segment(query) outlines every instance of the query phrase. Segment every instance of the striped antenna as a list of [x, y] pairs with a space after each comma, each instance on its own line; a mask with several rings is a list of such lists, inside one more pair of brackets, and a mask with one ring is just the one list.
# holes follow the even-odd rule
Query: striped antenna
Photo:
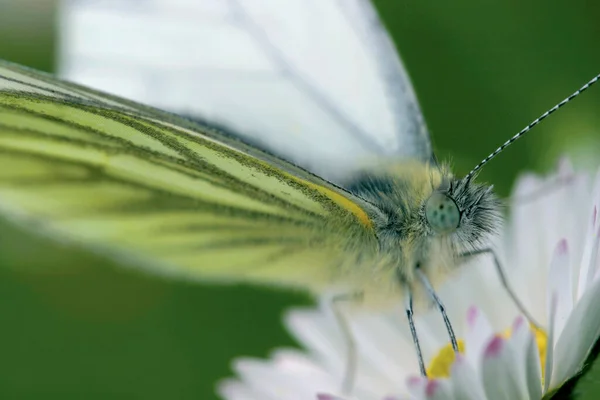
[[535, 126], [547, 117], [579, 95], [591, 86], [600, 80], [600, 73], [576, 91], [556, 105], [544, 113], [504, 143], [493, 152], [490, 154], [471, 170], [468, 175], [464, 178], [464, 182], [470, 180], [476, 172], [510, 145], [530, 131]]

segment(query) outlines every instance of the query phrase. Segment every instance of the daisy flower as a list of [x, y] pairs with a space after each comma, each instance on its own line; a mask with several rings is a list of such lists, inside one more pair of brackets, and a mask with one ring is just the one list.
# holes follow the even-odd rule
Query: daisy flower
[[556, 391], [581, 371], [600, 333], [600, 313], [595, 310], [600, 301], [600, 258], [598, 251], [600, 240], [600, 173], [593, 182], [586, 174], [574, 172], [564, 161], [556, 174], [545, 179], [530, 175], [520, 178], [511, 201], [511, 218], [494, 246], [513, 289], [535, 322], [527, 321], [519, 312], [499, 280], [491, 257], [482, 255], [472, 260], [438, 291], [446, 307], [458, 337], [461, 354], [456, 357], [451, 349], [441, 317], [434, 309], [416, 317], [416, 325], [429, 377], [420, 377], [416, 356], [402, 305], [393, 311], [350, 313], [349, 320], [357, 351], [356, 374], [352, 394], [339, 392], [346, 366], [347, 344], [329, 307], [324, 303], [317, 309], [290, 311], [285, 318], [286, 326], [306, 350], [277, 350], [269, 360], [238, 359], [233, 366], [239, 377], [222, 382], [217, 390], [226, 400], [341, 400], [464, 399], [482, 400], [511, 399], [539, 399]]

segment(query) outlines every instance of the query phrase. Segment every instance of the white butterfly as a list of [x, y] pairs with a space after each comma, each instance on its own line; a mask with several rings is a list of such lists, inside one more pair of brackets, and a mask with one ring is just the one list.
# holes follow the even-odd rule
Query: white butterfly
[[[454, 350], [458, 350], [451, 324], [433, 287], [468, 256], [491, 252], [487, 240], [499, 225], [498, 201], [489, 186], [474, 183], [474, 172], [536, 124], [597, 80], [598, 76], [504, 144], [459, 180], [443, 165], [438, 165], [412, 88], [391, 41], [369, 2], [358, 0], [292, 0], [114, 1], [68, 0], [61, 8], [61, 74], [68, 79], [205, 122], [198, 125], [164, 112], [64, 82], [8, 63], [0, 63], [0, 162], [10, 166], [0, 178], [0, 212], [16, 220], [116, 256], [128, 258], [149, 269], [203, 279], [258, 282], [306, 289], [318, 293], [334, 288], [344, 296], [362, 294], [366, 303], [394, 302], [406, 294], [408, 316], [423, 375], [425, 370], [412, 320], [412, 297], [433, 299], [443, 315]], [[229, 135], [212, 128], [220, 125]]]

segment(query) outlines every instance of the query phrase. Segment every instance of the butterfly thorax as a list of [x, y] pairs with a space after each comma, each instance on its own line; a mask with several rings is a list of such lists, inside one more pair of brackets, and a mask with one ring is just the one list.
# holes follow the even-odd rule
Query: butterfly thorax
[[[415, 272], [419, 267], [434, 284], [457, 266], [461, 255], [469, 251], [482, 248], [492, 232], [497, 231], [500, 222], [499, 203], [491, 187], [458, 180], [452, 176], [447, 167], [410, 162], [377, 167], [364, 172], [345, 185], [352, 192], [374, 206], [370, 216], [379, 247], [374, 258], [370, 278], [360, 277], [365, 285], [365, 295], [369, 294], [371, 283], [378, 297], [389, 297], [382, 288], [387, 286], [392, 293], [408, 287], [419, 292]], [[389, 280], [388, 285], [382, 285], [382, 280]]]

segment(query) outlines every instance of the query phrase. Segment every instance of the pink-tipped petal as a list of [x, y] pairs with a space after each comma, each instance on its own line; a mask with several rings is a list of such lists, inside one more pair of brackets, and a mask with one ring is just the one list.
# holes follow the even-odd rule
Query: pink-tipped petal
[[529, 399], [540, 399], [542, 395], [541, 371], [539, 351], [532, 332], [527, 323], [524, 317], [520, 316], [515, 319], [513, 325], [512, 334], [508, 341], [510, 346], [514, 352], [516, 360], [515, 365], [517, 375], [523, 377], [522, 382], [526, 387], [529, 394]]
[[451, 386], [449, 381], [445, 379], [443, 380], [436, 379], [432, 379], [428, 381], [425, 390], [425, 399], [430, 400], [446, 400], [451, 398], [452, 394]]
[[[550, 266], [548, 280], [548, 291], [556, 297], [557, 304], [553, 321], [553, 325], [549, 326], [549, 330], [552, 330], [554, 340], [558, 339], [572, 310], [573, 306], [573, 301], [571, 277], [571, 270], [569, 248], [566, 240], [562, 238], [556, 246]], [[554, 343], [549, 343], [549, 345], [554, 345]]]
[[438, 392], [440, 385], [440, 381], [436, 379], [430, 379], [427, 383], [425, 389], [425, 393], [427, 398], [429, 398], [433, 396]]
[[600, 240], [600, 223], [598, 223], [598, 213], [600, 206], [600, 168], [595, 178], [592, 196], [592, 213], [591, 222], [588, 226], [583, 253], [581, 261], [581, 267], [579, 275], [577, 298], [579, 299], [583, 296], [585, 289], [591, 285], [593, 280], [598, 274], [598, 263], [596, 262], [598, 257], [598, 243]]
[[485, 398], [479, 375], [468, 362], [464, 356], [458, 355], [451, 368], [452, 388], [454, 398], [464, 400], [480, 400]]
[[345, 400], [341, 397], [335, 396], [336, 395], [326, 394], [317, 394], [317, 400]]
[[597, 307], [600, 303], [600, 280], [596, 280], [593, 284], [585, 293], [576, 306], [569, 318], [561, 335], [556, 344], [551, 380], [546, 378], [552, 388], [558, 387], [567, 379], [575, 374], [579, 371], [593, 346], [600, 336], [600, 314]]
[[581, 261], [581, 268], [579, 274], [577, 298], [581, 299], [588, 287], [593, 283], [597, 268], [598, 257], [600, 242], [600, 223], [593, 227], [591, 223], [586, 236], [585, 244]]
[[424, 389], [428, 379], [422, 376], [409, 376], [406, 382], [407, 386], [410, 390], [415, 389], [419, 389], [419, 391], [422, 387]]
[[593, 223], [594, 228], [598, 222], [598, 213], [600, 206], [600, 168], [595, 177], [592, 191], [592, 195]]
[[424, 386], [427, 380], [428, 379], [422, 376], [409, 376], [407, 379], [407, 384], [409, 387]]
[[553, 347], [554, 339], [554, 334], [555, 318], [558, 300], [556, 294], [551, 292], [549, 295], [548, 304], [548, 312], [549, 330], [547, 333], [547, 344], [545, 369], [544, 392], [545, 393], [548, 391], [553, 373], [554, 345]]
[[515, 331], [518, 331], [522, 330], [527, 329], [527, 322], [524, 316], [518, 316], [514, 321], [512, 327], [513, 335]]
[[480, 312], [477, 307], [473, 306], [471, 306], [467, 311], [467, 315], [466, 319], [468, 327], [471, 329], [473, 329], [476, 323], [477, 319], [478, 316]]
[[424, 377], [420, 376], [411, 376], [407, 378], [406, 383], [407, 389], [409, 393], [413, 398], [418, 399], [425, 399], [425, 392], [427, 385], [428, 380]]
[[519, 375], [516, 368], [517, 360], [514, 353], [501, 336], [494, 336], [487, 344], [481, 362], [481, 371], [484, 390], [486, 396], [488, 400], [499, 400], [520, 399], [525, 398], [526, 390], [523, 381], [523, 377]]
[[[594, 275], [593, 280], [594, 281], [598, 279], [600, 275], [600, 250], [599, 252], [600, 246], [600, 223], [596, 228], [596, 235], [594, 239], [593, 239], [596, 245], [595, 247], [595, 251], [592, 255], [590, 261], [589, 268], [594, 271]], [[587, 284], [591, 287], [591, 282]]]
[[477, 366], [480, 356], [489, 339], [493, 336], [493, 331], [484, 314], [476, 307], [470, 307], [467, 313], [467, 327], [465, 336], [466, 350], [466, 356], [470, 363]]
[[484, 358], [489, 358], [498, 357], [503, 349], [505, 342], [504, 344], [504, 339], [500, 336], [494, 336], [489, 342], [484, 351]]
[[411, 397], [417, 400], [444, 400], [450, 398], [451, 391], [449, 382], [447, 380], [429, 379], [422, 377], [410, 377], [407, 381], [407, 387]]

